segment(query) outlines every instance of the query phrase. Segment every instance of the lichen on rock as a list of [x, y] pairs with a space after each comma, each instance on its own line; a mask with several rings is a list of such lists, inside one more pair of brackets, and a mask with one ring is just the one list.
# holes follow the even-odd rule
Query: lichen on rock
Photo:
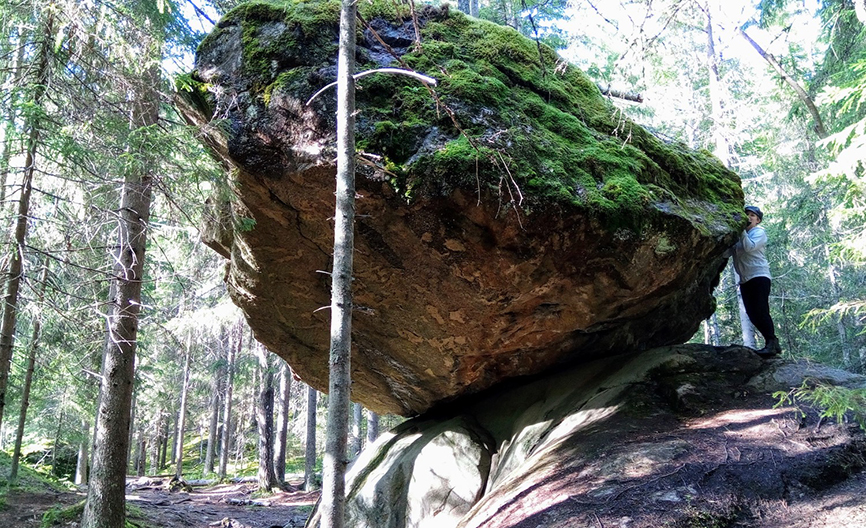
[[[553, 51], [504, 28], [443, 7], [419, 9], [417, 30], [407, 5], [377, 1], [359, 4], [358, 71], [388, 66], [410, 68], [438, 79], [435, 88], [405, 76], [374, 74], [357, 81], [357, 142], [359, 153], [353, 342], [353, 399], [377, 411], [411, 415], [514, 377], [537, 373], [558, 364], [604, 356], [612, 350], [637, 349], [685, 341], [714, 307], [711, 291], [725, 260], [721, 256], [743, 224], [740, 179], [709, 154], [659, 139], [621, 115], [580, 70], [564, 64]], [[318, 309], [329, 304], [328, 280], [332, 234], [335, 121], [335, 92], [327, 90], [308, 105], [308, 98], [335, 79], [339, 2], [286, 1], [245, 3], [226, 15], [199, 48], [193, 77], [199, 84], [178, 105], [191, 122], [205, 123], [207, 144], [234, 170], [232, 215], [249, 219], [255, 227], [244, 231], [228, 220], [210, 240], [232, 259], [227, 278], [232, 297], [244, 310], [258, 340], [288, 360], [301, 378], [321, 390], [327, 387], [328, 315]]]

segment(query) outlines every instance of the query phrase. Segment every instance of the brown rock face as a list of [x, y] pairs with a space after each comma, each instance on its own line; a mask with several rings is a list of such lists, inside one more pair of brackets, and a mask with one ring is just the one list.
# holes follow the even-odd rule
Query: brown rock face
[[[352, 366], [352, 399], [377, 412], [413, 415], [512, 378], [534, 374], [564, 364], [686, 341], [715, 309], [712, 289], [726, 261], [720, 255], [733, 241], [742, 220], [729, 211], [742, 208], [742, 192], [727, 196], [724, 208], [698, 196], [674, 200], [662, 192], [644, 202], [638, 221], [617, 222], [586, 207], [528, 199], [531, 211], [511, 202], [507, 190], [484, 185], [451, 185], [407, 199], [376, 171], [358, 175]], [[297, 375], [321, 391], [328, 385], [330, 255], [333, 243], [334, 167], [328, 147], [333, 138], [325, 109], [302, 105], [313, 89], [301, 94], [274, 91], [265, 103], [244, 72], [240, 42], [244, 21], [230, 20], [198, 56], [197, 72], [216, 95], [210, 110], [230, 126], [212, 130], [208, 140], [215, 152], [236, 169], [231, 183], [236, 195], [229, 215], [207, 231], [207, 242], [230, 259], [227, 281], [233, 300], [243, 309], [258, 341], [287, 360]], [[436, 149], [437, 127], [429, 126], [415, 146], [419, 153]], [[661, 143], [640, 130], [647, 157]], [[207, 113], [184, 106], [188, 119], [200, 122]], [[701, 168], [696, 165], [676, 177], [698, 179]], [[529, 187], [517, 176], [517, 186]]]

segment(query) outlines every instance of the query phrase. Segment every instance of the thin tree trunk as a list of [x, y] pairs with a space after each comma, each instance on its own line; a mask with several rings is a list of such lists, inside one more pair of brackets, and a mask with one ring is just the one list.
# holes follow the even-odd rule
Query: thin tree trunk
[[[19, 292], [23, 268], [23, 254], [28, 228], [28, 218], [31, 192], [41, 128], [40, 113], [33, 111], [27, 123], [28, 136], [22, 184], [18, 205], [18, 211], [15, 228], [15, 239], [6, 279], [3, 306], [3, 316], [0, 322], [0, 426], [4, 416], [9, 373], [12, 359], [17, 318]], [[49, 81], [50, 56], [54, 30], [54, 11], [48, 10], [42, 31], [42, 42], [35, 57], [36, 75], [34, 82], [32, 105], [39, 109]]]
[[192, 352], [192, 330], [190, 329], [188, 333], [185, 351], [185, 355], [181, 396], [178, 423], [178, 431], [176, 439], [176, 446], [175, 451], [176, 457], [175, 461], [176, 465], [175, 475], [179, 480], [182, 476], [183, 452], [186, 423], [187, 401], [189, 389], [189, 384], [190, 364]]
[[[101, 371], [102, 366], [105, 365], [107, 354], [111, 344], [111, 319], [113, 307], [112, 306], [116, 297], [116, 290], [117, 286], [116, 281], [111, 281], [109, 285], [109, 295], [105, 307], [105, 312], [103, 316], [105, 323], [105, 334], [99, 366]], [[93, 432], [91, 436], [92, 441], [89, 468], [94, 467], [94, 459], [96, 455], [96, 443], [98, 436], [99, 419], [95, 416], [93, 426]], [[97, 415], [102, 404], [102, 378], [97, 391], [97, 397], [94, 415]], [[132, 423], [130, 418], [130, 424]]]
[[[29, 352], [24, 383], [22, 390], [21, 401], [18, 425], [13, 453], [9, 478], [9, 483], [13, 484], [17, 478], [18, 469], [22, 443], [32, 382], [42, 323], [41, 310], [40, 310], [34, 320]], [[41, 304], [44, 298], [45, 285], [47, 280], [48, 270], [48, 259], [43, 264], [43, 268], [40, 280], [39, 300]]]
[[258, 403], [256, 407], [256, 419], [258, 435], [258, 444], [259, 466], [257, 477], [259, 488], [266, 491], [270, 491], [275, 487], [279, 487], [279, 482], [276, 477], [273, 464], [274, 456], [274, 445], [273, 441], [274, 425], [273, 421], [274, 407], [274, 376], [268, 351], [260, 344], [256, 348], [262, 381], [258, 397]]
[[[102, 368], [101, 401], [97, 416], [98, 424], [94, 461], [81, 523], [81, 528], [117, 528], [125, 525], [125, 482], [129, 444], [130, 410], [134, 379], [134, 371], [146, 242], [146, 230], [150, 213], [153, 177], [149, 172], [149, 164], [145, 162], [127, 173], [123, 186], [119, 212], [119, 238], [114, 259], [114, 278], [116, 295], [110, 321], [110, 336]], [[132, 122], [135, 129], [144, 130], [157, 124], [159, 116], [159, 99], [155, 90], [159, 83], [159, 62], [155, 61], [145, 71], [140, 84], [136, 86]], [[149, 155], [144, 142], [132, 153], [145, 161]], [[161, 43], [151, 49], [155, 52], [161, 48]]]
[[151, 476], [159, 473], [159, 458], [161, 449], [162, 421], [163, 419], [161, 411], [157, 414], [156, 423], [151, 438], [149, 453], [150, 463], [149, 461], [150, 472]]
[[768, 53], [757, 43], [741, 28], [740, 33], [777, 73], [794, 91], [800, 100], [807, 108], [813, 119], [816, 133], [822, 139], [827, 137], [826, 129], [817, 107], [804, 88], [791, 77], [772, 54]]
[[[829, 251], [829, 247], [825, 244], [824, 249], [824, 254], [827, 265], [827, 274], [831, 289], [832, 295], [831, 300], [833, 305], [837, 304], [841, 298], [841, 289], [836, 278], [837, 272]], [[848, 345], [845, 325], [844, 321], [845, 317], [844, 314], [837, 319], [836, 324], [837, 333], [839, 337], [839, 346], [842, 357], [844, 367], [849, 368], [853, 367], [851, 355]]]
[[[55, 432], [51, 460], [52, 474], [56, 476], [60, 476], [57, 470], [57, 455], [60, 445], [60, 441], [63, 425], [65, 418], [65, 407], [61, 405], [57, 422], [57, 428]], [[66, 393], [64, 391], [63, 397], [61, 401], [65, 400]]]
[[[207, 449], [206, 449], [203, 472], [203, 477], [214, 472], [214, 459], [216, 448], [220, 407], [221, 382], [223, 377], [223, 373], [224, 367], [220, 367], [215, 373], [212, 384], [212, 389], [210, 405], [211, 413], [208, 432]], [[221, 356], [216, 359], [221, 359]]]
[[744, 346], [751, 348], [756, 348], [756, 344], [755, 329], [747, 315], [739, 287], [739, 277], [731, 262], [730, 268], [733, 286], [737, 303], [741, 328], [741, 333]]
[[161, 437], [162, 444], [161, 445], [161, 451], [159, 467], [160, 471], [167, 467], [169, 445], [171, 426], [172, 414], [166, 414], [164, 423], [163, 424], [163, 431]]
[[715, 154], [726, 167], [731, 167], [730, 146], [725, 135], [724, 117], [723, 112], [722, 84], [718, 67], [718, 57], [715, 50], [714, 29], [711, 12], [712, 2], [707, 1], [704, 5], [704, 10], [707, 20], [706, 28], [707, 38], [707, 65], [709, 84], [708, 82], [711, 105], [713, 129], [713, 135], [715, 146]]
[[147, 442], [145, 433], [142, 427], [139, 427], [137, 446], [137, 451], [138, 455], [135, 460], [136, 476], [144, 476], [146, 469], [146, 456]]
[[226, 477], [227, 466], [231, 443], [231, 422], [232, 398], [236, 350], [240, 350], [240, 325], [238, 325], [237, 336], [236, 341], [230, 341], [226, 366], [227, 377], [226, 382], [225, 397], [223, 411], [223, 426], [222, 441], [218, 473], [218, 478], [222, 480]]
[[[6, 191], [11, 154], [14, 147], [15, 127], [15, 123], [18, 116], [15, 107], [18, 96], [16, 92], [12, 92], [8, 100], [8, 110], [6, 116], [6, 125], [4, 135], [2, 159], [0, 157], [0, 212], [5, 211]], [[19, 26], [19, 30], [18, 49], [14, 66], [13, 82], [16, 90], [19, 86], [24, 72], [24, 64], [27, 34], [23, 26]]]
[[[136, 414], [137, 408], [136, 404], [137, 396], [133, 388], [132, 400], [130, 406], [130, 425], [128, 434], [129, 436], [129, 445], [134, 446], [135, 435], [134, 437], [136, 422]], [[135, 468], [135, 460], [138, 454], [136, 452], [134, 457], [131, 448], [127, 462], [128, 466]]]
[[378, 414], [368, 409], [367, 416], [367, 440], [368, 444], [375, 442], [379, 435], [379, 418]]
[[79, 444], [78, 456], [76, 466], [76, 471], [74, 483], [80, 486], [85, 484], [87, 480], [88, 465], [89, 457], [90, 427], [86, 420], [82, 422], [82, 427], [85, 437]]
[[316, 416], [317, 394], [316, 390], [312, 387], [308, 387], [307, 396], [307, 410], [306, 431], [305, 456], [304, 489], [309, 492], [317, 489], [315, 481], [316, 445]]
[[330, 366], [326, 448], [323, 470], [323, 485], [321, 501], [323, 528], [343, 528], [345, 513], [345, 474], [348, 463], [347, 444], [351, 378], [351, 353], [352, 280], [354, 242], [355, 186], [355, 89], [354, 84], [356, 37], [356, 0], [342, 0], [337, 77], [337, 167], [334, 250], [331, 293]]
[[362, 442], [362, 428], [361, 426], [363, 418], [363, 410], [360, 403], [354, 403], [352, 406], [353, 414], [350, 453], [351, 458], [353, 459], [358, 455], [361, 450]]
[[720, 346], [721, 342], [720, 337], [720, 330], [719, 326], [717, 313], [714, 312], [708, 321], [711, 333], [711, 344], [714, 346]]
[[285, 482], [286, 457], [289, 423], [289, 417], [291, 393], [292, 374], [290, 366], [284, 361], [281, 360], [279, 383], [279, 410], [277, 414], [277, 419], [275, 443], [274, 470], [277, 480], [281, 483]]
[[469, 14], [474, 17], [478, 17], [479, 5], [479, 0], [469, 0]]

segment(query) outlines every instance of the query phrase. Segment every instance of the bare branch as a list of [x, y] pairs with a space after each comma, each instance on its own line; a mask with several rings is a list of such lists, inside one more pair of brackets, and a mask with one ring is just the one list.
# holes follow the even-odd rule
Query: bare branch
[[[376, 73], [399, 74], [406, 75], [417, 79], [426, 84], [436, 85], [437, 83], [436, 79], [419, 73], [412, 70], [407, 70], [396, 68], [378, 68], [380, 69], [369, 70], [355, 74], [352, 78], [356, 81], [365, 76]], [[306, 103], [307, 106], [322, 93], [331, 88], [336, 86], [338, 82], [332, 82], [315, 93]]]

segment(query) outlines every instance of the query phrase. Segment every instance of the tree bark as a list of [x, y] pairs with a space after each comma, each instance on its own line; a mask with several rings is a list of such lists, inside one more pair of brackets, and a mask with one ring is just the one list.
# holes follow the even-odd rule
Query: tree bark
[[274, 472], [273, 462], [274, 458], [273, 431], [274, 391], [273, 382], [274, 378], [268, 351], [262, 345], [258, 345], [256, 349], [262, 381], [255, 413], [258, 433], [258, 453], [259, 457], [258, 482], [259, 488], [266, 491], [271, 491], [274, 487], [278, 487], [279, 483]]
[[163, 423], [163, 428], [161, 436], [161, 450], [159, 466], [160, 471], [167, 467], [169, 444], [172, 415], [167, 415]]
[[[219, 367], [215, 373], [212, 381], [210, 406], [211, 412], [208, 433], [207, 447], [204, 460], [203, 477], [214, 472], [214, 459], [218, 432], [220, 405], [221, 382], [223, 378], [224, 367]], [[218, 354], [217, 361], [223, 359], [221, 350]]]
[[369, 444], [375, 442], [379, 435], [379, 416], [375, 412], [368, 410], [367, 415], [367, 443]]
[[79, 443], [79, 447], [76, 467], [76, 471], [74, 483], [79, 486], [85, 484], [87, 479], [89, 457], [90, 427], [89, 423], [83, 420], [82, 424], [82, 428], [85, 438]]
[[312, 387], [308, 387], [307, 396], [307, 410], [306, 431], [305, 456], [304, 489], [309, 492], [317, 489], [315, 481], [316, 445], [316, 416], [317, 394], [316, 390]]
[[866, 0], [854, 0], [855, 13], [858, 19], [862, 24], [866, 25]]
[[[14, 90], [9, 96], [8, 101], [8, 109], [5, 116], [6, 122], [3, 145], [3, 153], [0, 159], [0, 214], [5, 209], [6, 197], [6, 191], [11, 153], [13, 149], [15, 133], [15, 124], [17, 117], [16, 106], [17, 94]], [[16, 89], [20, 84], [24, 70], [24, 53], [26, 48], [27, 36], [27, 32], [23, 26], [19, 26], [18, 49], [14, 66], [13, 82]]]
[[284, 361], [281, 361], [280, 369], [279, 388], [279, 410], [277, 414], [277, 430], [275, 440], [274, 470], [277, 480], [281, 483], [285, 482], [286, 457], [289, 423], [289, 415], [291, 400], [291, 392], [292, 374], [290, 366]]
[[[97, 416], [98, 422], [94, 461], [81, 523], [81, 528], [117, 528], [125, 525], [125, 482], [129, 445], [130, 409], [134, 378], [134, 372], [147, 232], [152, 196], [153, 176], [149, 171], [147, 142], [143, 141], [137, 145], [130, 145], [131, 154], [141, 161], [128, 171], [123, 184], [119, 212], [119, 238], [114, 259], [113, 280], [116, 294], [109, 319], [109, 339], [102, 368], [101, 401]], [[159, 83], [159, 61], [154, 62], [146, 69], [134, 91], [132, 122], [134, 128], [146, 135], [146, 131], [157, 124], [159, 119], [159, 97], [155, 90]], [[151, 48], [152, 57], [160, 57], [161, 42]]]
[[792, 78], [784, 69], [778, 61], [772, 54], [768, 53], [757, 43], [741, 28], [740, 33], [776, 72], [788, 86], [794, 90], [800, 100], [807, 108], [813, 119], [816, 134], [822, 139], [826, 138], [828, 134], [816, 105], [803, 87]]
[[360, 403], [354, 403], [352, 407], [353, 413], [352, 424], [351, 445], [349, 454], [353, 460], [358, 455], [361, 450], [362, 444], [362, 429], [361, 425], [363, 418], [363, 410]]
[[187, 402], [189, 389], [190, 364], [192, 352], [192, 329], [190, 329], [187, 336], [187, 340], [185, 348], [185, 354], [181, 395], [178, 423], [175, 452], [176, 457], [175, 462], [176, 466], [175, 475], [180, 480], [182, 476], [183, 452], [186, 423]]
[[[27, 363], [24, 383], [22, 390], [19, 418], [11, 464], [10, 474], [8, 480], [10, 484], [14, 484], [17, 478], [22, 443], [32, 382], [42, 323], [41, 309], [34, 319], [29, 353]], [[40, 280], [39, 300], [41, 305], [44, 298], [45, 285], [47, 280], [49, 260], [43, 262], [43, 268]]]
[[[28, 135], [22, 184], [15, 227], [15, 239], [6, 276], [3, 304], [3, 315], [0, 321], [0, 426], [4, 417], [8, 381], [14, 347], [19, 293], [23, 268], [23, 253], [27, 236], [30, 199], [42, 124], [39, 112], [32, 112], [26, 124]], [[50, 59], [54, 30], [54, 16], [52, 10], [48, 10], [42, 29], [42, 41], [34, 59], [36, 72], [33, 87], [32, 105], [36, 108], [41, 108], [49, 79]]]
[[225, 395], [223, 410], [223, 425], [222, 440], [218, 473], [218, 478], [222, 481], [226, 476], [229, 453], [231, 445], [231, 424], [232, 402], [235, 357], [241, 346], [241, 327], [239, 322], [237, 326], [234, 339], [230, 336], [230, 341], [227, 353]]
[[[845, 321], [846, 317], [845, 314], [841, 314], [836, 322], [836, 328], [839, 339], [839, 347], [842, 357], [843, 364], [845, 368], [851, 368], [855, 366], [852, 362], [851, 352], [848, 343]], [[837, 271], [831, 257], [828, 245], [824, 245], [824, 256], [826, 261], [828, 280], [830, 284], [831, 297], [832, 305], [836, 305], [841, 300], [841, 289], [837, 280]]]
[[732, 282], [735, 295], [741, 326], [741, 333], [743, 341], [743, 345], [750, 348], [756, 348], [755, 329], [747, 315], [743, 302], [739, 286], [739, 277], [731, 262], [730, 266]]
[[709, 94], [710, 95], [713, 129], [713, 138], [715, 145], [715, 154], [726, 167], [731, 167], [731, 155], [730, 146], [725, 134], [722, 89], [722, 85], [718, 65], [718, 56], [715, 50], [714, 29], [711, 10], [713, 3], [708, 1], [703, 5], [707, 20], [706, 26], [707, 40], [707, 62]]
[[342, 0], [337, 79], [337, 169], [334, 250], [331, 291], [330, 366], [326, 447], [323, 468], [323, 485], [321, 501], [323, 528], [343, 528], [345, 513], [345, 474], [348, 463], [347, 446], [351, 377], [351, 353], [352, 279], [354, 243], [355, 187], [355, 89], [353, 76], [355, 71], [356, 5], [355, 0]]

